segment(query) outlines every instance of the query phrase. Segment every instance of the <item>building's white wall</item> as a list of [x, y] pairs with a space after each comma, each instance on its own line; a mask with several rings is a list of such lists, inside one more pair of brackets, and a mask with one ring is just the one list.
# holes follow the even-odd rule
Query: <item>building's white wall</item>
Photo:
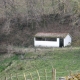
[[71, 37], [72, 36], [68, 35], [64, 38], [64, 47], [70, 45], [71, 45]]
[[37, 47], [41, 46], [42, 47], [59, 47], [59, 38], [57, 38], [57, 41], [36, 41], [34, 37], [34, 46]]

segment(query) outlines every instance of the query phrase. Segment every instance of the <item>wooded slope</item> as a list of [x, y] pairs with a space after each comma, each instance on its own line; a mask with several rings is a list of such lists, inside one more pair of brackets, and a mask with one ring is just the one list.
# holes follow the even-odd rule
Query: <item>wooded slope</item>
[[69, 32], [72, 36], [74, 45], [80, 45], [80, 14], [80, 1], [78, 0], [0, 0], [0, 43], [3, 44], [9, 44], [25, 46], [33, 46], [33, 37], [36, 32], [56, 32], [60, 33], [65, 32]]

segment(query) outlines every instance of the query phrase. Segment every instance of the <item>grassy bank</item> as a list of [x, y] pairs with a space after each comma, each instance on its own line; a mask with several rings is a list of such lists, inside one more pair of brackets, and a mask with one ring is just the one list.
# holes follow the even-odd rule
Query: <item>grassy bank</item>
[[[80, 70], [80, 50], [78, 49], [72, 49], [74, 50], [66, 49], [56, 49], [53, 51], [49, 51], [51, 50], [46, 51], [42, 51], [32, 52], [26, 53], [23, 55], [13, 55], [12, 57], [8, 58], [5, 59], [0, 61], [0, 70], [1, 74], [0, 76], [3, 77], [4, 77], [5, 73], [7, 77], [10, 77], [10, 74], [14, 75], [12, 76], [16, 76], [15, 73], [16, 73], [20, 75], [24, 75], [22, 74], [25, 73], [27, 74], [31, 73], [35, 75], [34, 77], [37, 75], [36, 72], [37, 69], [39, 72], [44, 72], [45, 68], [47, 71], [48, 72], [52, 72], [52, 68], [55, 68], [57, 71], [57, 78], [61, 76], [64, 76], [69, 75], [69, 71], [73, 71]], [[52, 75], [50, 74], [49, 74], [50, 76]], [[41, 75], [43, 75], [42, 73]], [[13, 80], [15, 80], [14, 78]]]

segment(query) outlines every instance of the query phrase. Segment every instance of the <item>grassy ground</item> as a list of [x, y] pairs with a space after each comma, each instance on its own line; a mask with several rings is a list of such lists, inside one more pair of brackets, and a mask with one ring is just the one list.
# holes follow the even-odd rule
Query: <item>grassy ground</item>
[[[9, 58], [5, 58], [5, 59], [0, 61], [0, 70], [1, 74], [0, 77], [4, 77], [5, 74], [8, 77], [10, 77], [10, 74], [14, 75], [12, 76], [16, 76], [15, 73], [17, 73], [19, 75], [23, 75], [23, 73], [29, 74], [30, 73], [32, 74], [34, 78], [36, 78], [35, 76], [37, 75], [36, 70], [38, 70], [41, 76], [44, 75], [44, 70], [46, 69], [47, 71], [47, 75], [49, 76], [53, 76], [51, 75], [52, 69], [53, 68], [55, 68], [57, 71], [57, 78], [61, 76], [64, 76], [69, 75], [69, 71], [71, 71], [75, 72], [76, 70], [80, 70], [80, 50], [78, 49], [73, 49], [73, 50], [66, 48], [68, 49], [63, 48], [65, 49], [55, 49], [51, 51], [51, 50], [42, 51], [41, 50], [36, 52], [30, 52], [26, 53], [23, 55], [15, 55]], [[21, 76], [18, 77], [22, 79], [18, 79], [20, 80], [23, 80]], [[13, 80], [16, 80], [14, 77]], [[48, 74], [49, 73], [50, 71], [50, 74]], [[44, 80], [43, 78], [42, 80]]]

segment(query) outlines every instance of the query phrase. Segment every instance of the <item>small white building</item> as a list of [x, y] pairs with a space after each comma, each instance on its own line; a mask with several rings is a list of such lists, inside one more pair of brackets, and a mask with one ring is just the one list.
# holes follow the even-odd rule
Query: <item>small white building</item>
[[71, 45], [72, 38], [70, 34], [68, 33], [37, 33], [34, 37], [34, 46], [37, 47], [64, 47], [70, 45]]

